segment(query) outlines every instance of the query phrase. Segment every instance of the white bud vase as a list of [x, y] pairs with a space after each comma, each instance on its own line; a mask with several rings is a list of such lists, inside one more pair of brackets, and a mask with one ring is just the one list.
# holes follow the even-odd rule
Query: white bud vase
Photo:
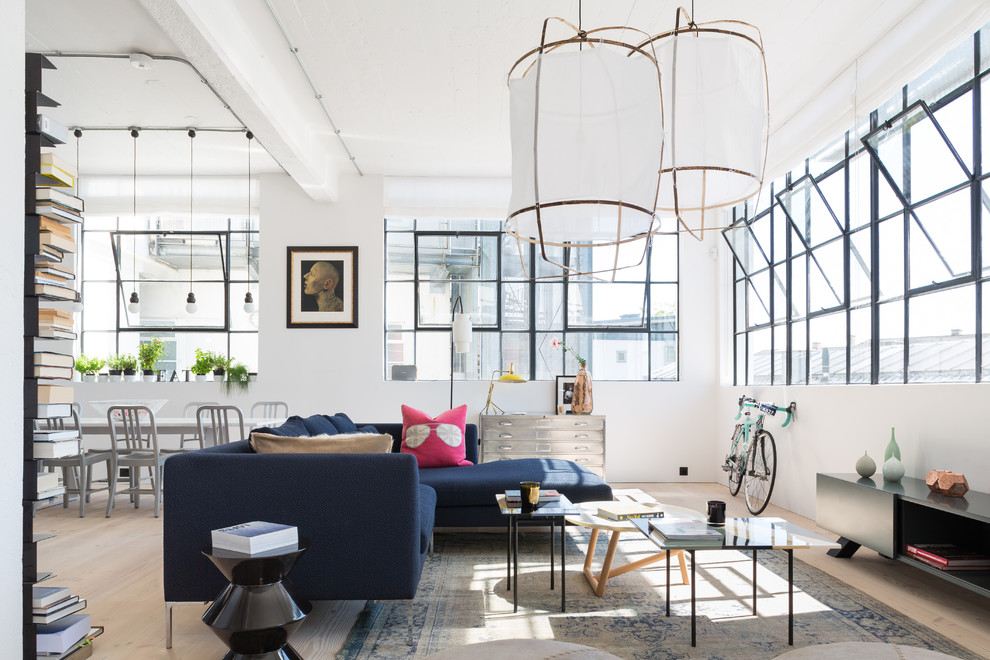
[[894, 482], [899, 482], [906, 472], [901, 461], [896, 456], [891, 456], [883, 465], [883, 476], [885, 481]]
[[876, 471], [876, 463], [872, 458], [868, 456], [868, 453], [864, 452], [864, 455], [856, 462], [855, 469], [860, 476], [864, 478], [870, 478]]

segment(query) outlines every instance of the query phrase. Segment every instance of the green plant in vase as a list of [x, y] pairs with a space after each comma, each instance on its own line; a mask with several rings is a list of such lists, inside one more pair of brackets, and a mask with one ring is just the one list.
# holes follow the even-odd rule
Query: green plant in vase
[[80, 354], [75, 361], [75, 368], [82, 376], [84, 381], [95, 382], [98, 372], [105, 366], [106, 361], [97, 357], [88, 357], [84, 354]]
[[166, 349], [164, 341], [158, 337], [154, 337], [149, 340], [140, 344], [138, 351], [138, 357], [142, 368], [145, 381], [153, 381], [157, 378], [154, 368], [156, 363], [164, 356]]
[[118, 382], [122, 380], [122, 375], [124, 367], [124, 356], [120, 355], [111, 355], [106, 358], [106, 363], [109, 373], [109, 380], [113, 382]]
[[196, 381], [204, 381], [206, 376], [213, 368], [213, 358], [211, 352], [196, 348], [195, 353], [195, 361], [190, 367], [190, 371], [197, 376]]
[[240, 391], [247, 391], [249, 387], [250, 379], [249, 381], [250, 374], [247, 367], [239, 362], [228, 367], [226, 371], [227, 378], [224, 382], [224, 386], [225, 392], [229, 395], [235, 385]]
[[121, 367], [123, 375], [125, 381], [137, 381], [137, 366], [138, 362], [136, 357], [131, 354], [123, 354], [118, 356], [120, 361], [119, 363]]
[[232, 363], [233, 359], [218, 352], [209, 352], [215, 379], [223, 380], [224, 375], [227, 369], [229, 369]]

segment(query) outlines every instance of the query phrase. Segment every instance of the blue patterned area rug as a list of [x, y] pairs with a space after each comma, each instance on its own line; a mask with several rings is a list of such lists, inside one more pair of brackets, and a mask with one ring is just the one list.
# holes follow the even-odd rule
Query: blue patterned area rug
[[[838, 642], [883, 642], [925, 648], [961, 658], [979, 658], [966, 649], [852, 587], [795, 558], [794, 565], [794, 647], [787, 646], [787, 561], [784, 552], [766, 551], [758, 553], [758, 616], [752, 614], [751, 556], [734, 550], [697, 552], [697, 647], [690, 647], [690, 586], [681, 585], [676, 563], [671, 569], [671, 617], [664, 616], [665, 571], [663, 562], [610, 579], [602, 599], [595, 596], [581, 570], [590, 532], [582, 528], [568, 528], [567, 613], [560, 613], [559, 564], [557, 589], [550, 591], [547, 534], [535, 531], [520, 534], [519, 613], [513, 613], [511, 591], [506, 589], [505, 535], [489, 533], [437, 533], [434, 554], [428, 558], [413, 609], [413, 646], [407, 645], [408, 602], [376, 602], [360, 616], [338, 658], [422, 658], [445, 649], [471, 643], [510, 638], [553, 639], [592, 646], [627, 659], [769, 659], [795, 648]], [[652, 542], [624, 534], [613, 565], [617, 567], [655, 552]], [[600, 541], [594, 570], [599, 571], [607, 544]]]

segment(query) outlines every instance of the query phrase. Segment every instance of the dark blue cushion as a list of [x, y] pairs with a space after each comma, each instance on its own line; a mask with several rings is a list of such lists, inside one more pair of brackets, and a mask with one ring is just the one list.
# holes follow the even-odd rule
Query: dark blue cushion
[[310, 436], [323, 434], [330, 435], [334, 435], [338, 433], [338, 429], [331, 419], [324, 415], [316, 414], [301, 420], [307, 432], [305, 435], [310, 435]]
[[358, 428], [357, 431], [361, 433], [370, 433], [377, 434], [379, 433], [378, 429], [374, 426], [370, 425], [366, 425]]
[[274, 427], [262, 427], [254, 429], [253, 432], [265, 433], [278, 436], [291, 437], [300, 437], [310, 435], [302, 418], [298, 416], [291, 416], [281, 425]]
[[339, 433], [353, 433], [357, 432], [357, 428], [355, 424], [346, 414], [338, 412], [328, 419], [335, 425]]

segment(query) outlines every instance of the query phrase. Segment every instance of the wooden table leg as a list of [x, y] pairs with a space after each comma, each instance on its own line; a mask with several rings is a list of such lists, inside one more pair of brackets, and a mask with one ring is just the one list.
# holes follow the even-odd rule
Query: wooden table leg
[[687, 573], [686, 564], [682, 550], [674, 550], [669, 552], [661, 552], [613, 569], [612, 567], [621, 531], [611, 531], [609, 538], [609, 544], [600, 574], [595, 574], [591, 568], [599, 534], [599, 529], [593, 527], [584, 565], [584, 573], [596, 596], [602, 597], [609, 579], [663, 560], [668, 561], [667, 575], [667, 586], [669, 591], [669, 562], [672, 556], [679, 558], [682, 583], [686, 585], [690, 583]]

